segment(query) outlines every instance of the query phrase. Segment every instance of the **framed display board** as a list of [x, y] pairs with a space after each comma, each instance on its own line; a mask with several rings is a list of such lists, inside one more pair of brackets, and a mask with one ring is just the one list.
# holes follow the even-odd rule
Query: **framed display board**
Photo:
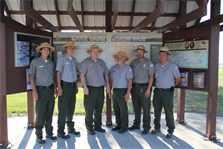
[[31, 61], [35, 58], [40, 56], [40, 53], [36, 51], [36, 47], [38, 47], [41, 43], [46, 42], [51, 43], [51, 37], [44, 36], [32, 34], [30, 34], [19, 32], [14, 32], [14, 53], [15, 53], [14, 57], [15, 67], [29, 67]]

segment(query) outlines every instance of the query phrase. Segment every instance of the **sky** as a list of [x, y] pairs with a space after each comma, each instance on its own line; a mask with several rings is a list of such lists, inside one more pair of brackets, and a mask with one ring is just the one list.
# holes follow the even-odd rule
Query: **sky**
[[[223, 32], [222, 30], [219, 34], [219, 63], [223, 63]], [[205, 21], [210, 19], [210, 0], [209, 1], [207, 7], [207, 15], [203, 17], [202, 16], [201, 22]], [[221, 12], [219, 13], [223, 14], [223, 0], [221, 0]], [[223, 23], [221, 23], [222, 24], [223, 26]]]

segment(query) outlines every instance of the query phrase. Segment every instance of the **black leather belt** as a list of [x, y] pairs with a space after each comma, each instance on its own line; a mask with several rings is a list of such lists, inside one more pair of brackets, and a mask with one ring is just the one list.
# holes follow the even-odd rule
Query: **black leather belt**
[[161, 91], [166, 90], [170, 90], [170, 88], [155, 88]]
[[53, 84], [49, 85], [51, 86], [35, 86], [38, 88], [42, 88], [49, 89], [53, 87]]
[[148, 83], [133, 83], [133, 85], [137, 86], [148, 85]]
[[126, 90], [128, 88], [112, 88], [115, 90]]
[[75, 85], [76, 82], [66, 82], [61, 80], [61, 84], [71, 85], [71, 86]]
[[87, 85], [87, 87], [100, 88], [104, 88], [104, 86], [94, 87], [96, 86], [91, 86]]

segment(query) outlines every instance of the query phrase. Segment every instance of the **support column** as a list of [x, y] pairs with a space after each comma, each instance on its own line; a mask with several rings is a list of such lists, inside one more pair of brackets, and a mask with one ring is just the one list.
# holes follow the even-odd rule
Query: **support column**
[[8, 145], [8, 135], [7, 120], [7, 108], [6, 95], [0, 95], [0, 148], [6, 148]]
[[184, 118], [185, 106], [185, 89], [178, 89], [178, 99], [177, 114], [177, 120], [180, 124], [184, 124], [185, 122]]
[[27, 103], [28, 108], [27, 106], [28, 110], [28, 121], [27, 128], [30, 129], [34, 128], [34, 122], [35, 124], [34, 116], [35, 118], [34, 107], [34, 102], [33, 95], [33, 91], [28, 91], [27, 94], [27, 101], [28, 105]]
[[207, 108], [207, 112], [206, 129], [206, 137], [210, 140], [216, 140], [216, 121], [217, 105], [217, 92], [208, 92]]
[[112, 126], [111, 113], [111, 98], [110, 100], [107, 94], [106, 97], [106, 126]]

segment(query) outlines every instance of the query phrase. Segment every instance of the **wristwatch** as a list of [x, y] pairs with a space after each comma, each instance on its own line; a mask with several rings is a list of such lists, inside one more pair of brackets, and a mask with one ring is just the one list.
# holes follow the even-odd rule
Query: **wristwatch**
[[110, 87], [108, 84], [106, 87]]

